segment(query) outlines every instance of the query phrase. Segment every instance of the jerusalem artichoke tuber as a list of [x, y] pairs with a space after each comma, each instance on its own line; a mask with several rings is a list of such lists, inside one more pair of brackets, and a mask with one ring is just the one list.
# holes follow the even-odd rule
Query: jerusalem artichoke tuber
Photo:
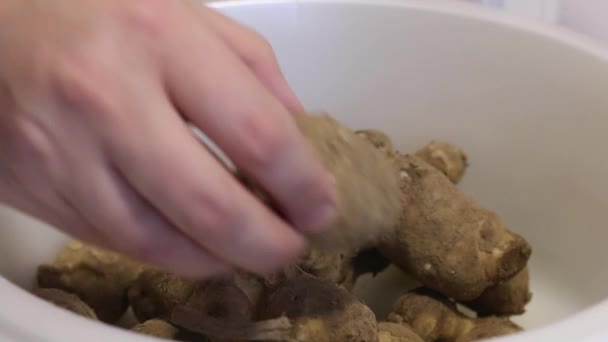
[[496, 337], [517, 332], [522, 329], [505, 317], [469, 318], [458, 311], [454, 303], [429, 289], [420, 288], [414, 291], [407, 293], [398, 299], [394, 306], [393, 311], [389, 316], [389, 321], [397, 323], [405, 323], [411, 326], [418, 335], [426, 342], [470, 342], [482, 338]]
[[389, 322], [378, 322], [379, 334], [379, 342], [425, 342], [422, 338], [416, 334], [410, 326], [404, 323], [401, 324]]
[[97, 316], [92, 308], [75, 295], [59, 289], [49, 288], [38, 288], [31, 291], [34, 295], [59, 307], [66, 309], [84, 317], [97, 320]]
[[57, 256], [52, 264], [39, 266], [37, 276], [38, 286], [42, 288], [57, 288], [76, 295], [94, 309], [100, 320], [107, 322], [114, 322], [119, 319], [126, 310], [128, 306], [126, 295], [127, 290], [142, 270], [144, 266], [117, 253], [86, 244], [79, 241], [70, 241]]
[[400, 171], [403, 209], [401, 226], [392, 237], [383, 240], [379, 248], [390, 260], [414, 276], [423, 284], [457, 300], [466, 301], [479, 297], [484, 290], [504, 280], [508, 279], [525, 267], [531, 252], [529, 244], [520, 236], [508, 230], [501, 221], [497, 214], [481, 206], [457, 188], [445, 175], [416, 156], [395, 153], [395, 161]]

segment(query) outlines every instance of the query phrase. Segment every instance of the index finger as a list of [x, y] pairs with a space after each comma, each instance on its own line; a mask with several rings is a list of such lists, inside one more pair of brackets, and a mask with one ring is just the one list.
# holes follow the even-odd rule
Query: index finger
[[214, 141], [245, 173], [251, 177], [269, 193], [289, 220], [304, 231], [313, 231], [320, 228], [333, 217], [335, 209], [335, 192], [331, 178], [315, 155], [298, 129], [292, 116], [279, 100], [270, 93], [254, 74], [220, 38], [196, 16], [192, 14], [192, 20], [174, 28], [171, 36], [182, 38], [167, 42], [171, 47], [165, 58], [165, 81], [169, 92], [180, 111]]

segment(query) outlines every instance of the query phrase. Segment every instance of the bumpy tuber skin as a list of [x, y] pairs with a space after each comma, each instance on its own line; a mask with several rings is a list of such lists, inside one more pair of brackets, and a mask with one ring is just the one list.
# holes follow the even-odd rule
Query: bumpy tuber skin
[[[531, 300], [531, 293], [529, 289], [529, 271], [527, 265], [524, 269], [511, 278], [500, 282], [498, 284], [487, 289], [476, 299], [465, 304], [482, 316], [495, 315], [515, 315], [524, 313], [526, 304]], [[462, 179], [468, 165], [467, 157], [461, 148], [455, 145], [444, 142], [434, 141], [419, 150], [416, 155], [443, 173], [456, 185]]]
[[481, 338], [488, 338], [511, 334], [523, 330], [505, 317], [491, 317], [475, 319], [466, 316], [460, 313], [453, 302], [430, 290], [421, 288], [406, 294], [399, 298], [395, 304], [392, 313], [388, 316], [391, 322], [408, 324], [425, 342], [466, 342], [475, 341]]
[[494, 286], [489, 288], [483, 292], [481, 296], [472, 301], [464, 303], [467, 306], [477, 312], [479, 316], [500, 315], [519, 315], [525, 313], [525, 306], [530, 302], [532, 295], [529, 289], [529, 269], [526, 267], [512, 278], [501, 282]]
[[210, 336], [213, 341], [224, 341], [228, 340], [245, 341], [324, 342], [378, 342], [376, 319], [373, 312], [345, 289], [307, 274], [300, 273], [283, 278], [268, 293], [259, 309], [258, 322], [230, 319], [218, 319], [201, 314], [201, 312], [185, 306], [179, 306], [174, 310], [171, 321], [186, 329]]
[[185, 342], [210, 342], [207, 338], [203, 336], [183, 330], [162, 319], [150, 319], [131, 328], [133, 332], [163, 339], [180, 341]]
[[379, 322], [378, 325], [379, 332], [378, 334], [379, 338], [379, 342], [425, 342], [422, 338], [416, 334], [410, 326], [404, 323], [401, 324], [389, 322]]
[[422, 148], [415, 153], [418, 157], [425, 161], [446, 175], [455, 185], [461, 181], [468, 166], [468, 158], [461, 148], [452, 144], [440, 141], [433, 141]]
[[373, 312], [353, 295], [340, 287], [306, 274], [302, 274], [288, 279], [270, 294], [261, 309], [260, 315], [262, 319], [271, 319], [284, 315], [290, 319], [294, 327], [291, 338], [295, 342], [319, 341], [364, 342], [378, 342], [376, 318]]
[[136, 317], [141, 321], [157, 318], [169, 319], [174, 309], [180, 305], [184, 305], [218, 319], [239, 320], [249, 321], [252, 317], [254, 309], [252, 301], [258, 301], [263, 291], [262, 284], [257, 282], [253, 278], [249, 278], [244, 274], [235, 274], [220, 278], [198, 281], [191, 281], [172, 274], [156, 270], [146, 270], [139, 277], [129, 291], [129, 301]]
[[153, 269], [148, 269], [141, 273], [128, 292], [128, 300], [131, 305], [133, 312], [140, 322], [156, 318], [166, 318], [174, 307], [180, 304], [186, 303], [196, 290], [197, 284], [193, 281], [185, 279], [176, 275], [159, 270]]
[[49, 265], [42, 265], [38, 268], [37, 281], [40, 288], [58, 288], [76, 295], [94, 309], [99, 319], [105, 322], [112, 323], [119, 319], [127, 309], [128, 303], [126, 296], [127, 290], [143, 269], [143, 265], [133, 261], [119, 254], [76, 241], [71, 241], [66, 246], [57, 256], [53, 264]]
[[180, 329], [172, 325], [166, 321], [159, 319], [151, 319], [139, 324], [130, 329], [134, 332], [151, 336], [167, 339], [176, 339], [180, 334]]
[[393, 151], [393, 144], [391, 140], [387, 134], [379, 130], [373, 129], [368, 129], [364, 130], [359, 130], [354, 133], [363, 138], [372, 144], [376, 148], [386, 154], [391, 154]]
[[531, 253], [530, 245], [520, 236], [509, 231], [504, 225], [497, 214], [481, 206], [461, 191], [442, 173], [418, 157], [395, 153], [395, 162], [398, 167], [401, 180], [402, 200], [402, 219], [401, 226], [392, 237], [384, 240], [380, 243], [379, 250], [393, 262], [414, 276], [423, 284], [459, 301], [468, 301], [479, 297], [485, 289], [513, 276], [525, 267]]
[[305, 272], [313, 275], [322, 280], [337, 284], [350, 291], [354, 286], [356, 275], [354, 265], [354, 261], [357, 254], [355, 250], [337, 251], [328, 251], [315, 249], [313, 248], [304, 255], [298, 263], [298, 266]]
[[32, 293], [40, 298], [53, 304], [87, 318], [97, 320], [97, 316], [92, 308], [75, 295], [59, 289], [47, 288], [37, 288], [32, 291]]
[[325, 167], [333, 176], [337, 193], [337, 216], [325, 232], [317, 235], [313, 239], [313, 244], [316, 248], [333, 250], [340, 249], [357, 249], [374, 244], [380, 237], [391, 233], [398, 223], [400, 214], [399, 191], [399, 180], [392, 164], [383, 154], [351, 130], [328, 116], [310, 114], [312, 115], [297, 115], [296, 121], [300, 130], [310, 144]]

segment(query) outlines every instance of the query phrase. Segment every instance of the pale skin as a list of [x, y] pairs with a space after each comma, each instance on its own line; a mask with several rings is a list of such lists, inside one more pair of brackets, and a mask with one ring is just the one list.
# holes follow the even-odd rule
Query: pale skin
[[[53, 225], [78, 239], [121, 252], [135, 258], [186, 276], [207, 277], [236, 267], [259, 273], [269, 273], [291, 262], [305, 247], [308, 235], [317, 232], [334, 216], [335, 196], [332, 182], [295, 126], [293, 116], [305, 111], [279, 69], [272, 49], [260, 35], [211, 9], [186, 0], [4, 0], [0, 2], [0, 201]], [[198, 126], [241, 168], [265, 188], [279, 204], [285, 218], [278, 217], [251, 194], [192, 135], [185, 122]]]

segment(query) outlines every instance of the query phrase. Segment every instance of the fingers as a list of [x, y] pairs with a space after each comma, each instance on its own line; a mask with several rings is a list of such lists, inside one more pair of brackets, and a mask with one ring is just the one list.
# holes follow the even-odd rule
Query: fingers
[[81, 163], [80, 167], [75, 166], [79, 173], [64, 189], [68, 189], [67, 197], [71, 199], [73, 205], [103, 239], [92, 239], [102, 247], [109, 247], [132, 257], [140, 261], [158, 266], [184, 276], [201, 277], [213, 275], [228, 270], [227, 265], [211, 255], [198, 244], [188, 238], [171, 224], [150, 205], [109, 165], [100, 163], [104, 160], [92, 160], [88, 163]]
[[202, 5], [200, 12], [203, 19], [243, 61], [274, 96], [292, 113], [303, 113], [304, 109], [299, 100], [293, 92], [281, 71], [273, 50], [271, 46], [266, 39], [256, 32], [210, 8]]
[[[292, 117], [287, 110], [258, 80], [245, 64], [228, 49], [215, 34], [206, 30], [204, 24], [199, 21], [190, 25], [186, 24], [176, 28], [175, 35], [188, 38], [173, 42], [165, 61], [166, 83], [173, 100], [185, 116], [204, 131], [234, 162], [270, 194], [290, 221], [306, 233], [317, 230], [333, 217], [335, 206], [335, 194], [331, 180], [297, 128]], [[187, 49], [189, 53], [175, 53]]]
[[227, 263], [253, 272], [264, 273], [274, 271], [293, 260], [304, 248], [305, 240], [266, 208], [238, 183], [198, 141], [159, 90], [158, 92], [146, 92], [141, 101], [133, 101], [131, 112], [145, 113], [132, 122], [130, 129], [139, 131], [137, 135], [116, 132], [108, 141], [114, 142], [109, 152], [126, 179], [155, 207], [181, 231], [212, 254]]

